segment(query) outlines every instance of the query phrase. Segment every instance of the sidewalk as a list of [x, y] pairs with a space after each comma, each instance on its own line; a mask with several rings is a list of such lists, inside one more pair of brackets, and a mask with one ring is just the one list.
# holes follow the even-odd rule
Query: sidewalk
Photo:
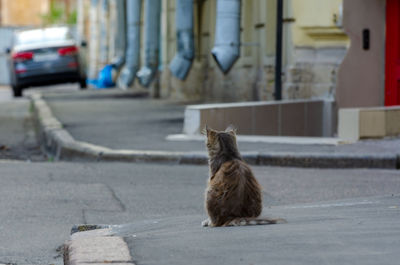
[[[33, 99], [37, 120], [41, 122], [38, 126], [42, 132], [42, 142], [47, 144], [46, 148], [58, 159], [71, 160], [78, 159], [102, 160], [149, 161], [187, 163], [207, 163], [204, 141], [195, 140], [191, 141], [173, 141], [165, 139], [169, 136], [182, 133], [185, 105], [162, 100], [155, 100], [147, 98], [143, 93], [136, 94], [132, 92], [120, 91], [77, 91], [70, 92], [46, 94], [42, 100], [37, 94]], [[367, 140], [352, 144], [327, 145], [321, 144], [296, 144], [249, 142], [240, 141], [238, 144], [244, 158], [252, 164], [287, 166], [326, 167], [360, 167], [393, 168], [398, 167], [398, 156], [400, 152], [400, 138], [378, 140]], [[51, 121], [46, 124], [46, 117]]]

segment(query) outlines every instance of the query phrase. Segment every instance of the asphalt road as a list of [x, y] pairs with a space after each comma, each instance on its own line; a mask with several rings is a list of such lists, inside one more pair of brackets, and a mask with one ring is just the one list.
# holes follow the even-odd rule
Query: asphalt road
[[222, 265], [237, 264], [274, 264], [279, 265], [304, 264], [308, 265], [333, 264], [375, 265], [398, 264], [400, 256], [400, 223], [399, 196], [383, 198], [371, 197], [367, 199], [349, 200], [324, 203], [278, 207], [271, 210], [275, 216], [282, 216], [289, 220], [287, 224], [263, 226], [232, 227], [222, 228], [204, 228], [200, 226], [198, 220], [200, 216], [190, 216], [160, 219], [147, 222], [136, 222], [130, 225], [114, 228], [117, 234], [123, 235], [131, 250], [131, 255], [138, 264], [148, 265], [187, 264], [218, 264]]
[[[191, 215], [191, 225], [200, 226], [201, 221], [206, 217], [203, 208], [203, 196], [208, 169], [204, 166], [188, 166], [112, 163], [56, 163], [0, 162], [0, 217], [2, 221], [0, 227], [0, 263], [31, 264], [61, 264], [61, 258], [56, 250], [69, 236], [69, 232], [73, 224], [122, 224], [136, 222], [145, 222], [174, 217], [180, 219]], [[400, 172], [387, 170], [324, 170], [257, 167], [254, 169], [265, 190], [264, 197], [267, 215], [276, 215], [275, 209], [283, 205], [301, 204], [303, 202], [318, 202], [340, 198], [348, 198], [396, 194], [400, 193]]]
[[15, 120], [3, 115], [0, 126], [0, 140], [15, 151], [13, 156], [0, 156], [0, 264], [62, 264], [60, 246], [68, 239], [71, 227], [75, 224], [131, 224], [118, 228], [125, 234], [137, 264], [188, 264], [188, 259], [193, 264], [267, 264], [302, 264], [394, 264], [398, 261], [399, 235], [399, 213], [400, 171], [390, 170], [350, 170], [253, 167], [255, 174], [264, 188], [264, 214], [287, 218], [290, 222], [285, 225], [212, 230], [200, 228], [200, 223], [206, 217], [203, 207], [203, 197], [208, 171], [207, 166], [190, 166], [121, 163], [77, 163], [43, 162], [40, 153], [30, 153], [28, 146], [35, 145], [31, 127], [25, 118], [29, 112], [29, 106], [23, 100], [11, 105], [1, 102], [0, 107], [7, 106], [7, 113], [13, 113]]

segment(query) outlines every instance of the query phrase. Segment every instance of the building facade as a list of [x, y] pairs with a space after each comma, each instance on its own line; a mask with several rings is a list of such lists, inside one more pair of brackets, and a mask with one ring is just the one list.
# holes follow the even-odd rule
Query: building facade
[[70, 17], [76, 17], [72, 14], [76, 9], [76, 0], [0, 0], [0, 26], [5, 27], [35, 27], [42, 26], [54, 23], [66, 23], [73, 24], [75, 19]]
[[[158, 91], [160, 96], [182, 100], [201, 100], [209, 102], [222, 102], [274, 100], [274, 86], [276, 38], [276, 20], [277, 0], [250, 0], [240, 1], [240, 56], [227, 74], [223, 74], [217, 65], [211, 53], [215, 43], [218, 0], [201, 0], [193, 1], [194, 58], [189, 72], [184, 80], [177, 79], [168, 68], [177, 51], [177, 31], [176, 26], [177, 0], [161, 0], [161, 14], [160, 71], [150, 88]], [[283, 99], [305, 99], [310, 98], [335, 99], [336, 80], [338, 68], [345, 55], [349, 41], [341, 27], [342, 9], [342, 0], [304, 0], [300, 1], [284, 0], [283, 39]], [[82, 8], [83, 17], [79, 26], [82, 32], [87, 32], [86, 38], [89, 42], [89, 52], [92, 56], [89, 66], [93, 79], [105, 63], [100, 58], [113, 58], [112, 54], [116, 53], [111, 35], [116, 33], [111, 25], [107, 34], [101, 33], [101, 18], [100, 13], [105, 2], [109, 4], [108, 21], [115, 21], [112, 16], [119, 16], [112, 9], [118, 0], [80, 0], [81, 5], [91, 4], [90, 12]], [[145, 4], [141, 4], [140, 25], [140, 64], [143, 65], [145, 60]], [[110, 40], [107, 51], [108, 56], [101, 55], [100, 43], [104, 36]], [[131, 87], [136, 88], [141, 87], [136, 77]]]
[[[274, 100], [274, 78], [276, 27], [276, 0], [247, 0], [241, 2], [241, 40], [240, 57], [228, 74], [224, 75], [218, 68], [211, 54], [215, 39], [216, 9], [216, 0], [195, 1], [195, 37], [196, 55], [191, 71], [185, 81], [178, 80], [164, 67], [161, 76], [161, 87], [164, 95], [184, 99], [203, 99], [207, 101], [237, 101]], [[334, 99], [335, 95], [336, 79], [338, 68], [345, 55], [349, 41], [341, 27], [342, 0], [321, 1], [315, 0], [290, 1], [284, 1], [283, 68], [283, 99], [325, 98]], [[175, 13], [175, 1], [163, 1], [163, 42], [162, 65], [167, 66], [176, 52]]]
[[48, 12], [50, 8], [50, 0], [39, 0], [35, 1], [29, 0], [0, 0], [0, 12], [1, 16], [0, 18], [0, 22], [2, 26], [38, 26], [42, 25], [42, 16]]
[[340, 108], [376, 107], [400, 105], [400, 77], [399, 73], [400, 43], [400, 1], [396, 0], [344, 0], [344, 29], [351, 39], [351, 46], [341, 67], [339, 73], [339, 80], [337, 90], [337, 103]]

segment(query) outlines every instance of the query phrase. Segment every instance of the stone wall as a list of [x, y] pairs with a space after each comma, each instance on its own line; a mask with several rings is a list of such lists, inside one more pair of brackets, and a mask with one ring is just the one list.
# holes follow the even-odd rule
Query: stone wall
[[334, 99], [337, 80], [337, 72], [342, 61], [346, 54], [346, 47], [306, 48], [295, 48], [294, 63], [287, 67], [285, 75], [286, 75], [284, 83], [283, 97], [286, 99], [315, 98]]
[[218, 102], [252, 101], [257, 100], [273, 100], [274, 84], [274, 70], [273, 66], [257, 67], [235, 67], [226, 75], [222, 74], [220, 70], [216, 67], [209, 67], [199, 62], [195, 62], [186, 80], [182, 81], [172, 76], [168, 68], [164, 66], [161, 75], [161, 97], [168, 97], [179, 100], [197, 101]]
[[[203, 100], [209, 102], [228, 102], [262, 100], [274, 100], [274, 72], [275, 70], [273, 65], [258, 66], [247, 66], [239, 63], [239, 65], [234, 67], [227, 75], [223, 75], [212, 61], [208, 67], [206, 63], [196, 62], [195, 61], [186, 81], [181, 81], [173, 77], [168, 69], [163, 68], [161, 85], [163, 97], [171, 97], [176, 99], [199, 100]], [[283, 99], [334, 99], [338, 69], [346, 53], [346, 47], [333, 47], [331, 48], [297, 48], [295, 51], [294, 63], [290, 65], [284, 70], [283, 81]]]
[[[275, 0], [255, 0], [242, 2], [242, 13], [241, 56], [228, 74], [224, 75], [218, 68], [210, 54], [214, 44], [215, 10], [216, 0], [198, 1], [196, 5], [195, 32], [196, 58], [188, 77], [185, 81], [181, 81], [172, 76], [168, 69], [168, 64], [175, 53], [174, 6], [172, 1], [165, 5], [164, 20], [166, 24], [163, 29], [164, 40], [163, 49], [163, 62], [161, 82], [162, 96], [180, 100], [202, 100], [208, 102], [234, 102], [241, 101], [274, 100], [275, 29], [276, 11]], [[346, 36], [333, 19], [339, 16], [338, 9], [342, 0], [329, 0], [329, 5], [324, 7], [324, 13], [315, 19], [309, 19], [309, 7], [320, 3], [313, 0], [308, 0], [299, 8], [299, 3], [288, 1], [284, 16], [293, 20], [284, 24], [284, 50], [283, 89], [282, 94], [284, 99], [334, 99], [338, 68], [344, 58], [347, 48], [348, 40]], [[198, 9], [202, 10], [199, 14]]]

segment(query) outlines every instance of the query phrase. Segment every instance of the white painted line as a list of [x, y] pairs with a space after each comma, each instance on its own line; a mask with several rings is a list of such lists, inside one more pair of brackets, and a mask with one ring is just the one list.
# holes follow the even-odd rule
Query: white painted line
[[[337, 145], [344, 142], [340, 138], [317, 137], [295, 137], [273, 136], [264, 136], [242, 135], [237, 135], [237, 142], [260, 143], [269, 143], [286, 144], [309, 145]], [[171, 141], [205, 141], [205, 136], [196, 134], [192, 135], [182, 134], [175, 134], [166, 136], [166, 140]]]
[[345, 207], [352, 206], [363, 205], [374, 204], [378, 202], [368, 201], [360, 201], [358, 202], [346, 202], [338, 203], [320, 204], [307, 205], [291, 206], [286, 206], [282, 208], [289, 209], [299, 209], [318, 208], [322, 208], [341, 207]]

